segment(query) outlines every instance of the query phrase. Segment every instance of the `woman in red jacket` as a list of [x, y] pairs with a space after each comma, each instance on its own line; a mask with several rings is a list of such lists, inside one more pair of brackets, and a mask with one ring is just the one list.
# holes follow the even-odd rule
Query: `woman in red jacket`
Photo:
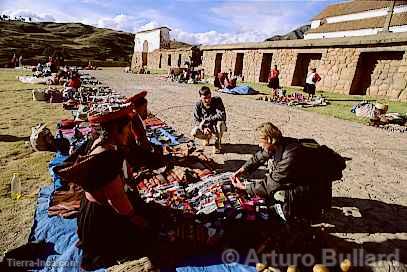
[[275, 64], [273, 69], [271, 69], [268, 80], [269, 81], [268, 86], [268, 88], [269, 86], [272, 90], [274, 94], [279, 87], [279, 70], [277, 68], [277, 64], [276, 66]]
[[81, 84], [80, 77], [78, 74], [73, 74], [71, 79], [68, 81], [67, 86], [67, 87], [71, 87], [75, 89], [76, 89], [80, 88]]
[[[130, 257], [139, 257], [142, 250], [146, 250], [147, 245], [151, 245], [154, 240], [146, 228], [145, 209], [137, 199], [137, 193], [130, 190], [125, 183], [130, 176], [129, 166], [125, 159], [123, 149], [128, 143], [131, 133], [130, 115], [133, 109], [129, 107], [110, 113], [92, 116], [88, 117], [90, 124], [98, 124], [102, 129], [102, 134], [92, 145], [86, 156], [80, 158], [71, 166], [56, 170], [63, 180], [77, 183], [84, 189], [85, 193], [81, 202], [80, 214], [77, 222], [79, 241], [78, 245], [83, 251], [81, 267], [86, 270], [90, 270], [115, 264], [120, 260]], [[142, 256], [146, 256], [144, 251]]]

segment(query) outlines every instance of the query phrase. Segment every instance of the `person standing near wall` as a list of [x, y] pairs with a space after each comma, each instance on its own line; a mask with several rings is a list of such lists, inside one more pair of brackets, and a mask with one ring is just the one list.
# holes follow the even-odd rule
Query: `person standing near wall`
[[320, 81], [322, 79], [316, 71], [316, 68], [311, 68], [311, 69], [306, 78], [306, 84], [305, 82], [304, 92], [308, 93], [308, 98], [312, 98], [315, 94], [316, 88], [316, 83]]
[[22, 68], [22, 62], [23, 58], [22, 55], [20, 55], [18, 61], [19, 59], [19, 67]]
[[277, 69], [277, 65], [274, 65], [274, 66], [271, 70], [269, 74], [268, 81], [269, 81], [268, 86], [268, 87], [272, 89], [274, 96], [276, 93], [276, 91], [279, 87], [279, 70]]

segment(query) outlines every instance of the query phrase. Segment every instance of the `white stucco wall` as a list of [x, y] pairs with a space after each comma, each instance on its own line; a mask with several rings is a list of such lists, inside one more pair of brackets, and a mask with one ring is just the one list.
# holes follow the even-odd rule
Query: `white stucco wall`
[[137, 33], [135, 35], [135, 47], [134, 51], [137, 52], [143, 52], [143, 44], [146, 39], [148, 43], [148, 52], [151, 52], [155, 50], [160, 48], [160, 33], [161, 33], [160, 29], [159, 29], [147, 32]]
[[373, 10], [369, 11], [356, 13], [338, 16], [328, 17], [326, 19], [327, 23], [335, 23], [347, 21], [358, 20], [376, 17], [385, 16], [387, 15], [387, 7], [383, 9]]
[[382, 28], [373, 28], [369, 29], [364, 29], [348, 31], [327, 32], [325, 33], [312, 33], [306, 34], [304, 35], [304, 39], [316, 39], [331, 38], [346, 37], [359, 36], [374, 35], [378, 33]]
[[[327, 23], [334, 23], [347, 21], [358, 20], [376, 17], [385, 16], [387, 15], [388, 8], [383, 8], [383, 9], [379, 9], [362, 12], [344, 15], [339, 16], [327, 17], [326, 19]], [[399, 14], [397, 13], [407, 12], [407, 5], [401, 5], [403, 6], [398, 6], [394, 8], [393, 14]]]
[[391, 27], [390, 26], [389, 31], [394, 32], [407, 32], [407, 25], [403, 25], [401, 26], [397, 26]]
[[316, 28], [320, 26], [321, 20], [313, 20], [311, 23], [311, 29], [312, 29]]

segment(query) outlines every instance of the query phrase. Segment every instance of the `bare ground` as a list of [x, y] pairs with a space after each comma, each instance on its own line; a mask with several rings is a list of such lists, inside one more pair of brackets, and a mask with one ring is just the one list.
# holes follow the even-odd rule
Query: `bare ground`
[[[270, 121], [277, 125], [286, 136], [315, 139], [321, 144], [325, 144], [337, 151], [343, 156], [349, 158], [343, 179], [335, 183], [333, 190], [335, 208], [328, 215], [326, 219], [328, 232], [342, 241], [356, 245], [362, 244], [370, 252], [393, 254], [396, 249], [400, 249], [400, 261], [407, 264], [407, 135], [389, 132], [359, 124], [292, 108], [275, 105], [262, 101], [256, 101], [253, 96], [249, 97], [218, 94], [223, 99], [227, 112], [228, 133], [224, 136], [225, 153], [213, 156], [215, 160], [229, 170], [235, 170], [257, 149], [253, 132], [260, 123]], [[105, 69], [92, 72], [99, 80], [128, 96], [142, 90], [147, 90], [150, 111], [184, 134], [189, 135], [192, 123], [191, 113], [193, 104], [198, 100], [197, 86], [169, 82], [158, 76], [126, 74], [117, 69]], [[402, 269], [394, 263], [381, 268], [382, 271], [397, 270]]]

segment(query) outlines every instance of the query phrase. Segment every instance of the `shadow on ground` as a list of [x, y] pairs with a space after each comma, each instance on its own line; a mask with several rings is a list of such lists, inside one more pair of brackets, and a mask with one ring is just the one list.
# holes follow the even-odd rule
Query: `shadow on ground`
[[0, 135], [0, 142], [10, 142], [25, 141], [29, 141], [30, 137], [26, 136], [25, 137], [21, 137], [10, 135]]
[[244, 154], [253, 154], [257, 152], [260, 149], [259, 146], [250, 144], [232, 144], [226, 143], [222, 145], [223, 153], [227, 153]]

